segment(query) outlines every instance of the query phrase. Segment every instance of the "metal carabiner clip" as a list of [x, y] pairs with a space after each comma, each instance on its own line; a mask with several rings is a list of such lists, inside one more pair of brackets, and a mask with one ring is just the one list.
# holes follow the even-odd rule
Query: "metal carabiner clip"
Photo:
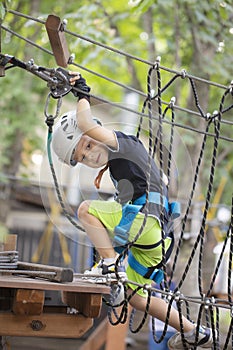
[[52, 128], [54, 121], [58, 116], [60, 112], [60, 110], [62, 103], [62, 96], [57, 97], [56, 110], [54, 115], [49, 113], [48, 111], [50, 99], [52, 95], [52, 94], [51, 90], [48, 94], [47, 98], [45, 103], [44, 114], [46, 118], [45, 121], [49, 128]]

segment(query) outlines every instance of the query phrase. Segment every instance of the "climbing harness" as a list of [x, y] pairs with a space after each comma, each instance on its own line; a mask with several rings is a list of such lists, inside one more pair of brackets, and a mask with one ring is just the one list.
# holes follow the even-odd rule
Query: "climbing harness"
[[132, 269], [133, 269], [139, 274], [145, 278], [148, 279], [150, 279], [159, 284], [160, 283], [161, 283], [164, 277], [164, 273], [162, 270], [155, 267], [151, 267], [149, 268], [144, 266], [140, 263], [136, 259], [131, 251], [129, 251], [128, 258], [128, 262]]
[[[135, 200], [132, 204], [126, 204], [122, 206], [122, 217], [120, 223], [115, 227], [114, 232], [115, 233], [113, 241], [114, 241], [114, 248], [118, 253], [122, 253], [122, 252], [126, 247], [129, 241], [129, 232], [133, 222], [136, 216], [142, 209], [146, 203], [146, 194], [145, 194]], [[156, 204], [162, 207], [166, 212], [170, 220], [173, 220], [179, 217], [180, 213], [180, 203], [176, 202], [169, 203], [166, 197], [157, 192], [149, 192], [148, 197], [148, 202]], [[151, 249], [157, 246], [157, 243], [148, 246], [144, 245], [139, 245], [134, 242], [134, 246], [143, 249]]]

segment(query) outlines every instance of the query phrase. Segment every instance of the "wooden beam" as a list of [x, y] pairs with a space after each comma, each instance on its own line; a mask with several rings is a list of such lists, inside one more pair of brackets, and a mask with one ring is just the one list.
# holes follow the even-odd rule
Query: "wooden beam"
[[41, 290], [40, 290], [39, 290], [17, 289], [15, 295], [12, 310], [14, 314], [19, 315], [38, 315], [42, 314], [43, 310], [45, 294], [45, 292]]
[[45, 25], [48, 35], [54, 56], [58, 65], [65, 68], [67, 67], [70, 56], [66, 41], [64, 29], [64, 24], [58, 16], [53, 15], [49, 15], [46, 21]]
[[93, 319], [85, 317], [81, 315], [52, 314], [44, 314], [37, 316], [31, 316], [15, 315], [10, 312], [0, 313], [0, 332], [1, 336], [15, 336], [38, 337], [70, 338], [79, 338], [87, 332], [93, 325]]
[[4, 251], [15, 251], [17, 246], [17, 235], [13, 234], [8, 234], [6, 240], [6, 242], [4, 244]]
[[[52, 266], [48, 265], [31, 263], [18, 261], [17, 266], [18, 270], [25, 270], [29, 272], [28, 274], [30, 277], [30, 271], [34, 272], [38, 272], [38, 274], [36, 277], [47, 279], [50, 281], [54, 282], [58, 282], [62, 283], [67, 282], [72, 282], [73, 280], [73, 271], [71, 268], [67, 268]], [[17, 273], [17, 269], [15, 272]], [[45, 274], [42, 273], [45, 272]], [[48, 274], [51, 273], [51, 275]]]
[[99, 317], [102, 305], [102, 295], [100, 294], [85, 293], [63, 292], [62, 299], [64, 304], [66, 304], [70, 307], [74, 308], [77, 310], [86, 317], [95, 318]]
[[[125, 324], [119, 324], [114, 326], [110, 324], [108, 318], [105, 318], [91, 334], [88, 338], [78, 350], [100, 350], [105, 343], [105, 350], [126, 350], [126, 341], [125, 341], [128, 331], [128, 327], [129, 317]], [[129, 314], [132, 310], [132, 307], [129, 305]], [[119, 308], [117, 312], [120, 313], [121, 308]]]
[[13, 276], [9, 275], [1, 276], [0, 274], [0, 287], [4, 288], [27, 289], [32, 289], [47, 290], [62, 291], [79, 292], [83, 293], [104, 294], [109, 294], [110, 290], [110, 287], [105, 285], [99, 284], [88, 283], [76, 278], [70, 283], [60, 283], [52, 282], [44, 280], [36, 279], [30, 279], [25, 277]]
[[108, 319], [104, 319], [96, 328], [91, 334], [88, 338], [79, 348], [79, 350], [97, 350], [101, 349], [104, 344], [105, 344], [108, 326]]
[[106, 341], [105, 350], [125, 350], [126, 348], [126, 343], [125, 339], [127, 335], [128, 329], [128, 322], [127, 322], [123, 324], [119, 324], [115, 326], [114, 326], [109, 323], [108, 325], [107, 332]]

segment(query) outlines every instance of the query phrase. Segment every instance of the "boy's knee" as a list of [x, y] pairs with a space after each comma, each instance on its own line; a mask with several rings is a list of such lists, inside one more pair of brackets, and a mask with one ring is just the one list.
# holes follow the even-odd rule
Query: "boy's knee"
[[81, 220], [82, 218], [86, 218], [85, 217], [88, 213], [89, 208], [90, 204], [90, 201], [85, 201], [81, 203], [78, 209], [77, 214], [79, 219]]

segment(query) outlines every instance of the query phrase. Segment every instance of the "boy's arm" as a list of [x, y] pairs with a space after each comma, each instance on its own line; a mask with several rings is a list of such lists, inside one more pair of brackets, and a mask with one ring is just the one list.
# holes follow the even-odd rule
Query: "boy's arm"
[[[80, 94], [76, 92], [76, 96], [79, 98], [77, 105], [77, 120], [78, 128], [84, 133], [90, 137], [100, 142], [105, 144], [113, 149], [117, 149], [118, 145], [115, 133], [111, 130], [104, 127], [96, 124], [96, 123], [93, 119], [90, 106], [89, 99], [87, 99], [86, 95], [81, 93]], [[69, 74], [71, 75], [70, 81], [71, 85], [79, 84], [78, 87], [82, 89], [82, 84], [80, 87], [79, 81], [81, 77], [80, 73], [72, 72], [70, 70]], [[84, 82], [83, 91], [90, 89], [86, 84], [85, 79], [81, 78]]]
[[83, 98], [78, 101], [77, 106], [77, 120], [78, 128], [84, 133], [90, 137], [100, 142], [105, 144], [111, 148], [113, 149], [117, 149], [118, 145], [115, 134], [113, 131], [106, 128], [100, 125], [96, 124], [96, 123], [93, 119], [93, 117], [91, 111], [90, 105], [87, 99]]

